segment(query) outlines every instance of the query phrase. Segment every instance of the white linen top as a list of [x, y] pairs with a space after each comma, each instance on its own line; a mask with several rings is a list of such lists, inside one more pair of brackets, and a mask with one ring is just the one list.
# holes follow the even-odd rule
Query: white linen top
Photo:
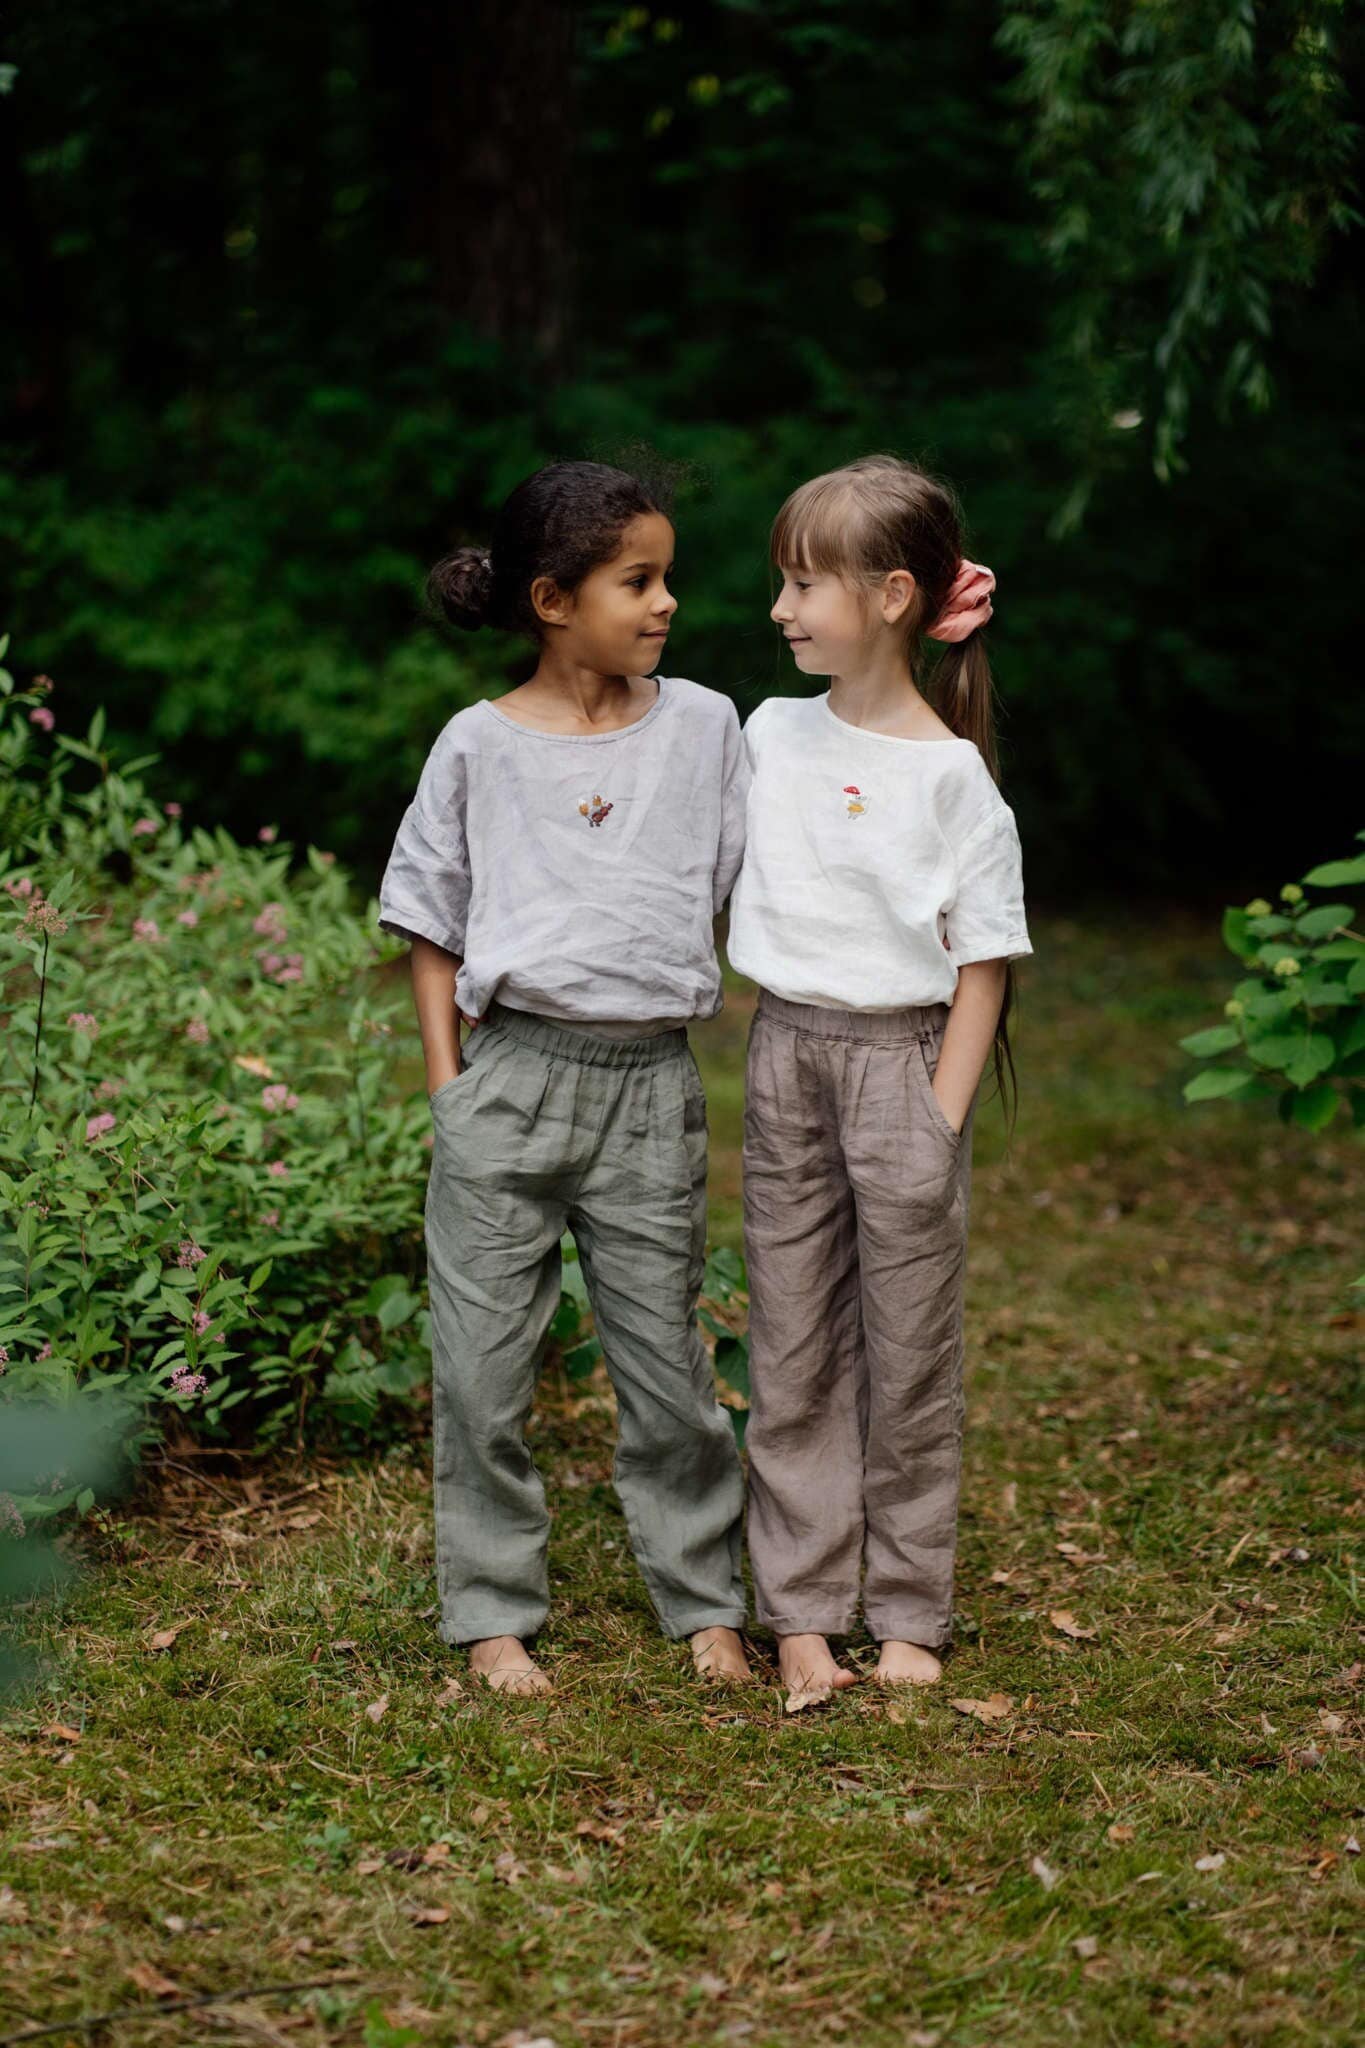
[[481, 1017], [493, 1000], [573, 1026], [622, 1025], [642, 1036], [716, 1014], [723, 998], [712, 923], [729, 893], [742, 851], [748, 764], [735, 707], [727, 697], [682, 678], [659, 678], [656, 704], [631, 725], [599, 734], [559, 735], [527, 728], [487, 701], [458, 712], [436, 739], [396, 837], [380, 890], [379, 923], [388, 932], [426, 938], [460, 959], [455, 1001], [466, 1016]]
[[974, 743], [966, 740], [923, 741], [865, 731], [835, 716], [827, 694], [813, 699], [770, 698], [751, 715], [744, 734], [752, 770], [744, 863], [732, 899], [728, 953], [734, 968], [777, 996], [800, 1003], [870, 1012], [952, 1002], [960, 967], [977, 960], [1021, 958], [1032, 951], [1024, 916], [1021, 853], [1015, 822]]

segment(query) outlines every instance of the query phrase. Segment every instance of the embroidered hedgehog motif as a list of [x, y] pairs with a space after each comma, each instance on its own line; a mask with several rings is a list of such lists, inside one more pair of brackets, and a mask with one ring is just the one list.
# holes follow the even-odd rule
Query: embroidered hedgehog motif
[[586, 818], [592, 827], [601, 827], [614, 807], [611, 802], [605, 802], [600, 795], [595, 794], [590, 798], [584, 797], [579, 799], [578, 808], [579, 814]]
[[844, 787], [843, 793], [847, 800], [847, 816], [855, 817], [865, 814], [867, 807], [867, 802], [859, 788], [853, 784]]

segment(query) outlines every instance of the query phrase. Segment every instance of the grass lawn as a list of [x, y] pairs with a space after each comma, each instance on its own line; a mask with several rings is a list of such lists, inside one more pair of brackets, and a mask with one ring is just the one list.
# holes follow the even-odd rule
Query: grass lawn
[[[456, 1684], [462, 1662], [436, 1641], [425, 1443], [361, 1465], [182, 1455], [111, 1526], [57, 1612], [34, 1617], [51, 1659], [37, 1696], [11, 1701], [0, 1723], [0, 2031], [131, 2009], [104, 2032], [53, 2031], [52, 2042], [446, 2044], [939, 2044], [1344, 2043], [1359, 2036], [1361, 1645], [1353, 1538], [1360, 1528], [1358, 1375], [1365, 1149], [1347, 1134], [1289, 1133], [1267, 1111], [1181, 1107], [1178, 1035], [1214, 1017], [1230, 975], [1203, 925], [1038, 921], [1019, 1025], [1021, 1117], [1007, 1157], [996, 1110], [979, 1110], [969, 1295], [969, 1429], [958, 1584], [959, 1640], [941, 1688], [893, 1700], [861, 1685], [819, 1716], [784, 1720], [767, 1642], [757, 1639], [763, 1682], [744, 1695], [707, 1694], [653, 1628], [609, 1481], [612, 1418], [600, 1389], [547, 1380], [535, 1436], [553, 1485], [555, 1609], [543, 1648], [560, 1686], [553, 1702], [497, 1702]], [[712, 1095], [716, 1240], [736, 1244], [743, 997], [697, 1040]], [[157, 1998], [296, 1986], [158, 2017]]]

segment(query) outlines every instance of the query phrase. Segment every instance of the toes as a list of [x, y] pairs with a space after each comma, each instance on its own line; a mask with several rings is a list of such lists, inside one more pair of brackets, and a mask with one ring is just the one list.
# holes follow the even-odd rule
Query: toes
[[832, 1681], [836, 1689], [845, 1689], [858, 1683], [858, 1675], [854, 1672], [840, 1667]]

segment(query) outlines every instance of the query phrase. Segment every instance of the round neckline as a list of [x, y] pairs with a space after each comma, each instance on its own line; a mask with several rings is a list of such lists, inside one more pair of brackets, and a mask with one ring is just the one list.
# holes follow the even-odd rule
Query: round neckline
[[965, 744], [971, 746], [975, 744], [959, 735], [952, 735], [946, 740], [917, 739], [911, 736], [882, 733], [858, 726], [841, 718], [834, 712], [830, 703], [830, 694], [827, 690], [817, 701], [827, 718], [844, 734], [854, 734], [861, 738], [895, 746], [940, 747]]
[[580, 734], [555, 733], [526, 725], [499, 710], [494, 700], [482, 700], [484, 709], [506, 728], [530, 737], [562, 744], [604, 744], [623, 739], [645, 727], [658, 716], [665, 702], [665, 678], [656, 677], [657, 692], [655, 701], [643, 715], [628, 724], [602, 733]]

